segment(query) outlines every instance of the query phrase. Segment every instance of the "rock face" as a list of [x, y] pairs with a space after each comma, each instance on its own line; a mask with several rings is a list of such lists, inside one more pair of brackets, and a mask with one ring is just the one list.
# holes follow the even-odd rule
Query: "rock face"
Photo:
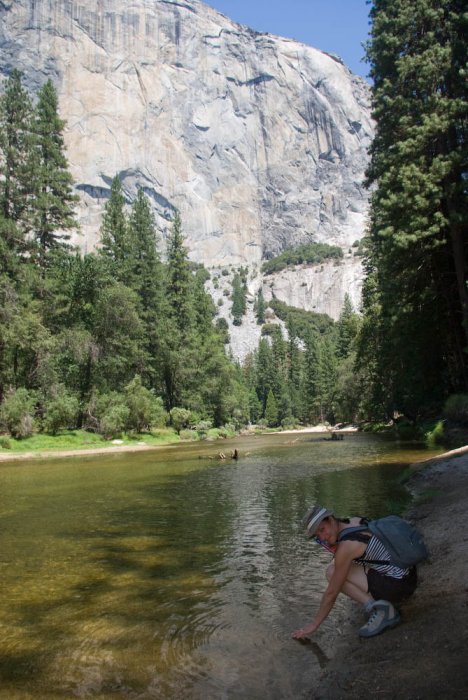
[[130, 202], [140, 186], [150, 198], [163, 240], [175, 210], [180, 210], [191, 258], [208, 266], [257, 264], [288, 247], [313, 240], [348, 247], [363, 235], [368, 202], [362, 183], [372, 131], [367, 84], [352, 74], [339, 59], [291, 40], [254, 32], [235, 23], [198, 0], [0, 0], [0, 74], [7, 75], [13, 66], [23, 70], [28, 87], [35, 90], [49, 77], [58, 89], [61, 116], [68, 122], [65, 135], [70, 168], [81, 198], [79, 209], [80, 231], [74, 240], [85, 250], [91, 250], [98, 240], [101, 214], [114, 176], [118, 173]]

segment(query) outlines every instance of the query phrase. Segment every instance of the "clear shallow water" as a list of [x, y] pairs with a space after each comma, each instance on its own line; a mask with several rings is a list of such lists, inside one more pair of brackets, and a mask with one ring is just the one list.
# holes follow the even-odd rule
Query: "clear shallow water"
[[[353, 435], [340, 442], [324, 442], [318, 435], [281, 435], [214, 443], [199, 443], [140, 453], [0, 465], [0, 698], [7, 700], [69, 698], [181, 698], [278, 699], [307, 697], [330, 652], [326, 639], [340, 613], [331, 613], [315, 643], [305, 647], [290, 639], [291, 631], [309, 619], [324, 587], [323, 571], [330, 556], [306, 540], [297, 525], [309, 504], [319, 500], [342, 514], [382, 515], [404, 505], [409, 497], [396, 480], [407, 464], [431, 455], [426, 451], [363, 435]], [[221, 448], [227, 455], [234, 446], [241, 452], [239, 461], [212, 459]]]

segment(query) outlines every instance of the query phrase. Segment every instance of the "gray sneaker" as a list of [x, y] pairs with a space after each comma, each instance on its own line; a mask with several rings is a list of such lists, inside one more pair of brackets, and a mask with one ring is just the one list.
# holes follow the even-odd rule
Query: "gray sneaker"
[[394, 626], [400, 622], [401, 618], [398, 612], [390, 602], [383, 600], [379, 600], [374, 603], [368, 622], [359, 630], [359, 636], [365, 638], [371, 637], [379, 634], [385, 630]]

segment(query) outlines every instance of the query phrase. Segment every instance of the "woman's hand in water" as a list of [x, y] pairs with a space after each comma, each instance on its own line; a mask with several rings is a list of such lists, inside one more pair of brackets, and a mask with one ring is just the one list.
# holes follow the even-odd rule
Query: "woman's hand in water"
[[292, 633], [292, 637], [295, 639], [303, 639], [308, 637], [312, 635], [316, 630], [316, 629], [315, 625], [311, 624], [309, 624], [302, 628], [297, 630]]

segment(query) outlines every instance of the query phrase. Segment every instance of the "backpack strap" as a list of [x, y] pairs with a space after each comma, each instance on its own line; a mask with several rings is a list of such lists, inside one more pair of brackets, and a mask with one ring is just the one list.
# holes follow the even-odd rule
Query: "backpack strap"
[[357, 541], [366, 544], [368, 543], [372, 535], [368, 536], [361, 534], [365, 531], [368, 531], [368, 524], [363, 524], [365, 525], [353, 526], [345, 529], [338, 535], [337, 542], [346, 541], [346, 540]]
[[[372, 537], [372, 532], [369, 536], [362, 534], [365, 531], [369, 531], [368, 524], [363, 524], [365, 525], [354, 526], [344, 529], [339, 535], [337, 539], [337, 543], [344, 541], [357, 541], [367, 545]], [[392, 563], [388, 560], [370, 560], [359, 557], [356, 561], [363, 564], [371, 564], [386, 565]]]

